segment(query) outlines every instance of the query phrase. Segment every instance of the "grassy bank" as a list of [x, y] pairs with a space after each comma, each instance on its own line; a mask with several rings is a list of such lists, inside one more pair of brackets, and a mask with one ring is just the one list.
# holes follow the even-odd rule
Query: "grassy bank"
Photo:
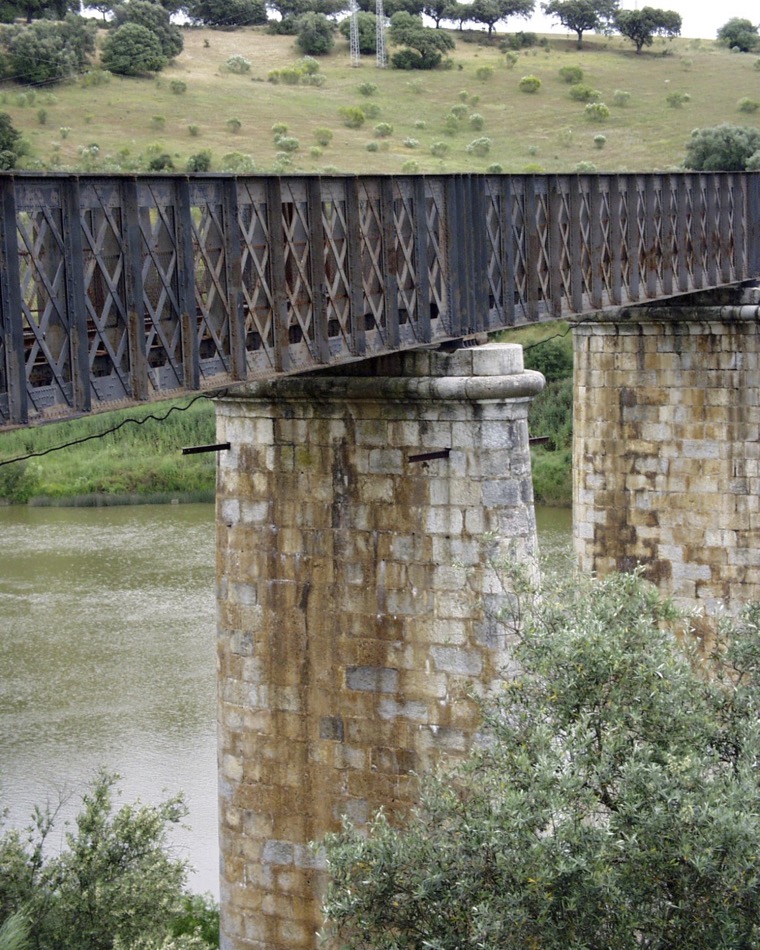
[[[182, 446], [213, 443], [215, 428], [213, 403], [202, 397], [190, 404], [189, 400], [137, 408], [35, 428], [0, 434], [0, 462], [29, 455], [35, 456], [8, 464], [0, 464], [0, 498], [9, 503], [60, 504], [110, 504], [130, 502], [146, 503], [176, 499], [197, 501], [214, 499], [216, 454], [181, 455]], [[78, 443], [67, 448], [57, 448], [67, 443]]]

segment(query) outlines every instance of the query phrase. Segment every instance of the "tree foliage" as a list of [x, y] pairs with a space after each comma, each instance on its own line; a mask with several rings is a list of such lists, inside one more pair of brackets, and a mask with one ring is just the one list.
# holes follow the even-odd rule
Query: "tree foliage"
[[652, 46], [655, 35], [672, 37], [680, 35], [682, 24], [681, 16], [677, 12], [646, 6], [639, 10], [620, 10], [615, 14], [614, 21], [615, 27], [619, 33], [633, 42], [636, 48], [636, 53], [639, 54], [644, 46]]
[[760, 38], [757, 27], [748, 19], [734, 17], [730, 19], [717, 30], [717, 38], [720, 43], [732, 49], [738, 49], [744, 52], [749, 52], [757, 49], [760, 44]]
[[[359, 46], [360, 53], [365, 54], [374, 54], [376, 51], [377, 35], [377, 20], [375, 14], [369, 12], [361, 11], [357, 13], [357, 19]], [[351, 19], [350, 17], [341, 21], [339, 28], [339, 32], [348, 40], [350, 40]]]
[[695, 129], [686, 146], [686, 155], [684, 163], [686, 168], [701, 171], [743, 171], [751, 165], [756, 168], [756, 163], [750, 161], [753, 157], [760, 154], [760, 130], [752, 127], [723, 124], [719, 126]]
[[541, 4], [545, 13], [556, 18], [566, 29], [576, 33], [578, 49], [582, 48], [583, 32], [607, 30], [614, 19], [619, 5], [619, 0], [550, 0], [550, 2]]
[[193, 22], [211, 27], [222, 28], [235, 28], [241, 26], [248, 26], [261, 25], [267, 23], [267, 12], [264, 0], [196, 0], [196, 2], [190, 2], [187, 9], [188, 15]]
[[299, 49], [304, 55], [311, 56], [327, 55], [332, 49], [335, 41], [335, 26], [324, 14], [309, 12], [300, 17], [298, 23], [298, 32], [296, 42]]
[[166, 9], [159, 4], [150, 0], [131, 0], [121, 4], [114, 9], [113, 26], [116, 29], [126, 24], [136, 24], [149, 30], [156, 35], [160, 42], [162, 55], [167, 62], [179, 55], [182, 51], [184, 43], [183, 37], [180, 29], [170, 22], [170, 16]]
[[[206, 934], [213, 931], [213, 914], [205, 902], [192, 902], [184, 891], [187, 863], [170, 856], [167, 837], [169, 827], [181, 821], [188, 811], [180, 795], [155, 806], [125, 805], [115, 811], [112, 804], [116, 777], [102, 772], [85, 795], [73, 828], [65, 832], [63, 849], [53, 857], [47, 851], [55, 826], [55, 813], [37, 808], [34, 812], [32, 826], [25, 831], [5, 831], [0, 840], [0, 921], [21, 917], [28, 925], [28, 947], [38, 950], [113, 950], [128, 948], [170, 946], [166, 941], [174, 934], [192, 934], [196, 921]], [[200, 948], [219, 944], [212, 934], [211, 939], [192, 938], [176, 945]]]
[[131, 76], [144, 75], [160, 71], [166, 64], [166, 59], [163, 53], [160, 40], [152, 30], [136, 23], [125, 23], [107, 36], [103, 44], [101, 60], [103, 67], [116, 74]]
[[388, 35], [391, 42], [395, 45], [407, 47], [392, 57], [392, 61], [397, 68], [432, 69], [441, 64], [443, 53], [455, 48], [455, 43], [448, 33], [424, 26], [420, 17], [414, 16], [404, 11], [398, 11], [391, 17]]
[[678, 647], [673, 610], [636, 573], [599, 580], [571, 578], [560, 587], [536, 592], [520, 581], [510, 587], [500, 617], [503, 635], [512, 640], [517, 669], [484, 712], [484, 739], [462, 766], [422, 778], [420, 806], [397, 829], [380, 813], [364, 835], [348, 827], [325, 842], [331, 882], [324, 909], [343, 947], [353, 950], [479, 950], [483, 948], [561, 950], [661, 950], [760, 946], [760, 721], [760, 607], [749, 608], [713, 657], [706, 661]]
[[534, 0], [473, 0], [469, 13], [468, 19], [486, 25], [490, 37], [496, 24], [511, 17], [529, 17], [533, 12], [535, 5]]
[[6, 66], [8, 74], [19, 82], [29, 84], [43, 84], [61, 81], [82, 71], [89, 62], [95, 48], [96, 26], [93, 21], [69, 13], [63, 21], [40, 20], [28, 25], [14, 25], [3, 29], [0, 42], [6, 53]]

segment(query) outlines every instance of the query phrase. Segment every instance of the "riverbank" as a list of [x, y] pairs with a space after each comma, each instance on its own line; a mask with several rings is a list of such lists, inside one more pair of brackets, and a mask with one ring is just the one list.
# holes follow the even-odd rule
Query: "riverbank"
[[[150, 405], [0, 434], [0, 504], [25, 504], [35, 506], [97, 507], [116, 505], [212, 502], [215, 494], [216, 454], [181, 455], [182, 447], [215, 442], [214, 403], [203, 395], [189, 399]], [[523, 344], [526, 368], [540, 370], [547, 379], [546, 389], [532, 402], [529, 418], [530, 435], [547, 441], [532, 450], [533, 484], [536, 504], [569, 508], [572, 503], [571, 468], [572, 414], [572, 349], [567, 324], [550, 324], [510, 332], [501, 338]]]

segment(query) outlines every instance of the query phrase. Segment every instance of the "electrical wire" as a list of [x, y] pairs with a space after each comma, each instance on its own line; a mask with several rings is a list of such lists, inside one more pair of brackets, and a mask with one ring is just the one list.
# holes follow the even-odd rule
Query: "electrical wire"
[[229, 392], [225, 389], [212, 394], [202, 393], [195, 397], [186, 406], [171, 406], [163, 416], [159, 416], [152, 413], [141, 418], [131, 417], [123, 420], [118, 424], [101, 432], [82, 437], [65, 443], [42, 450], [0, 461], [0, 467], [45, 456], [49, 454], [86, 443], [90, 441], [101, 439], [118, 431], [127, 425], [132, 424], [140, 426], [149, 421], [163, 422], [174, 412], [184, 412], [201, 399], [211, 399]]

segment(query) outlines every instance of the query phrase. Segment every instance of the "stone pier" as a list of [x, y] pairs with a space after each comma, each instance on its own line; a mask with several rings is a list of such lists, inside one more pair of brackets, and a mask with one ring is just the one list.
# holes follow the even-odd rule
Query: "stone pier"
[[760, 310], [755, 301], [718, 306], [696, 305], [637, 307], [600, 315], [575, 327], [574, 510], [575, 544], [582, 570], [603, 573], [643, 565], [649, 577], [683, 606], [698, 608], [710, 615], [720, 608], [760, 599]]
[[485, 551], [484, 539], [492, 536], [511, 546], [517, 558], [534, 564], [536, 542], [526, 416], [529, 400], [544, 386], [541, 375], [523, 370], [521, 347], [489, 345], [446, 352], [427, 350], [387, 357], [338, 374], [285, 378], [245, 387], [218, 402], [218, 439], [232, 444], [220, 459], [217, 499], [222, 947], [228, 950], [315, 950], [320, 923], [319, 902], [325, 874], [308, 843], [337, 828], [344, 814], [361, 824], [381, 806], [392, 815], [408, 807], [414, 796], [413, 770], [424, 770], [437, 756], [465, 753], [477, 727], [477, 710], [469, 692], [482, 693], [493, 686], [508, 659], [502, 633], [489, 617], [489, 606], [500, 594]]

